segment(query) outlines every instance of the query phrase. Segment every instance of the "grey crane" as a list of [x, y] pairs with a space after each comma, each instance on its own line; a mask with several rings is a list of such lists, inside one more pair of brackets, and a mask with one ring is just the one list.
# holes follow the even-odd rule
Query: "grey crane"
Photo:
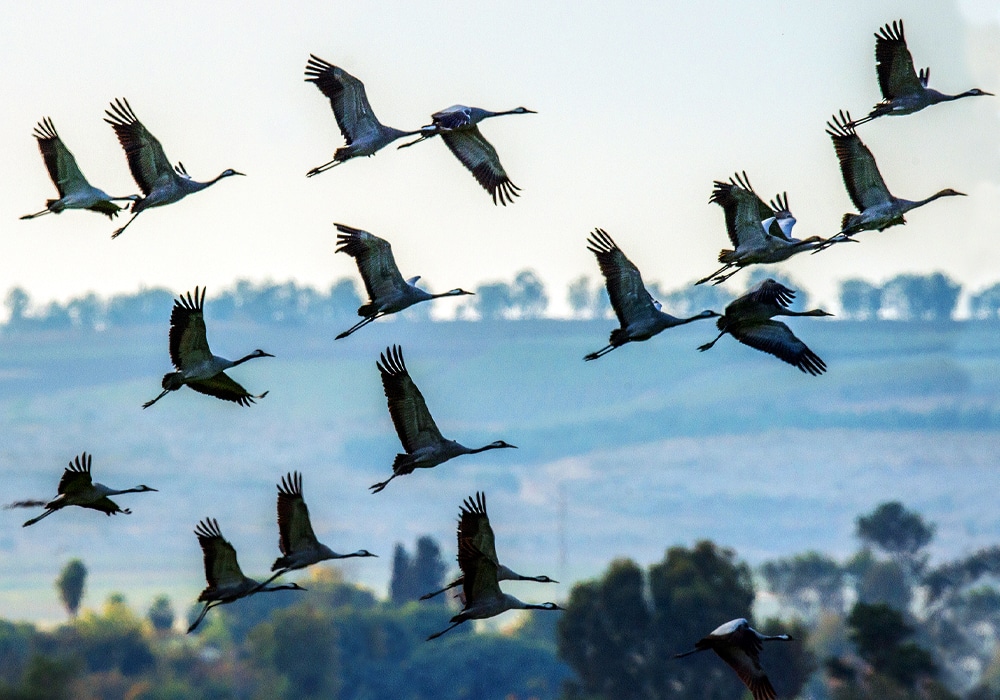
[[169, 339], [169, 354], [176, 371], [165, 374], [161, 382], [163, 391], [155, 398], [142, 405], [147, 408], [171, 391], [175, 391], [186, 385], [198, 392], [246, 406], [267, 395], [267, 391], [253, 396], [226, 374], [225, 370], [255, 358], [275, 356], [260, 349], [236, 360], [230, 360], [212, 354], [208, 344], [203, 312], [206, 289], [195, 288], [194, 294], [181, 295], [176, 299], [171, 313]]
[[512, 595], [503, 593], [500, 588], [498, 576], [499, 566], [495, 559], [478, 549], [471, 540], [459, 540], [458, 561], [463, 577], [463, 591], [464, 605], [462, 610], [451, 618], [451, 624], [446, 628], [429, 636], [428, 641], [439, 637], [467, 620], [491, 618], [507, 611], [516, 609], [535, 610], [565, 610], [553, 601], [540, 604], [524, 603]]
[[778, 696], [760, 663], [759, 656], [765, 641], [795, 641], [789, 634], [763, 635], [751, 627], [746, 619], [738, 618], [725, 623], [695, 643], [693, 650], [677, 654], [673, 658], [682, 658], [706, 650], [712, 650], [735, 671], [740, 679], [750, 691], [754, 700], [774, 700]]
[[335, 339], [344, 338], [380, 317], [401, 311], [417, 303], [443, 297], [474, 294], [459, 288], [438, 294], [432, 294], [416, 286], [419, 275], [404, 281], [395, 262], [390, 243], [368, 232], [342, 224], [334, 224], [339, 232], [337, 252], [342, 252], [354, 257], [370, 300], [358, 308], [358, 315], [364, 319], [339, 335]]
[[955, 100], [971, 96], [990, 96], [994, 94], [975, 88], [953, 95], [945, 94], [928, 87], [930, 68], [924, 68], [916, 72], [911, 54], [906, 45], [902, 19], [883, 26], [875, 35], [876, 41], [875, 55], [878, 80], [883, 99], [880, 103], [876, 104], [867, 116], [851, 123], [856, 126], [886, 115], [908, 115], [938, 103]]
[[58, 214], [67, 209], [83, 209], [93, 211], [114, 218], [122, 208], [113, 202], [118, 201], [135, 201], [139, 199], [138, 195], [113, 197], [101, 190], [90, 185], [78, 166], [75, 158], [62, 141], [49, 117], [45, 117], [36, 126], [33, 133], [51, 179], [58, 191], [59, 198], [46, 200], [46, 208], [38, 212], [19, 217], [23, 220], [32, 219], [50, 213]]
[[437, 135], [441, 137], [458, 160], [471, 172], [479, 184], [490, 193], [495, 204], [499, 203], [505, 206], [518, 196], [519, 188], [511, 182], [504, 169], [495, 148], [482, 136], [477, 124], [485, 119], [503, 115], [537, 113], [524, 107], [498, 112], [461, 105], [454, 105], [432, 115], [432, 124], [422, 127], [420, 139], [398, 146], [404, 148]]
[[827, 122], [827, 133], [831, 136], [839, 162], [846, 189], [859, 214], [848, 213], [843, 216], [840, 233], [832, 237], [813, 251], [817, 252], [836, 242], [840, 242], [861, 231], [868, 230], [883, 230], [894, 225], [905, 224], [904, 213], [945, 196], [966, 196], [961, 192], [950, 189], [944, 189], [923, 200], [913, 201], [895, 197], [889, 192], [871, 152], [858, 137], [852, 124], [849, 113], [842, 111]]
[[709, 309], [689, 318], [677, 318], [660, 310], [660, 304], [654, 300], [645, 287], [639, 270], [624, 254], [606, 231], [597, 228], [588, 239], [588, 249], [595, 254], [604, 277], [612, 306], [621, 326], [611, 331], [608, 345], [583, 357], [588, 361], [594, 360], [629, 342], [646, 340], [668, 328], [720, 315]]
[[158, 490], [145, 485], [141, 485], [127, 489], [113, 489], [102, 484], [93, 482], [91, 472], [92, 456], [84, 452], [73, 459], [64, 471], [58, 485], [56, 498], [48, 502], [31, 500], [12, 503], [7, 507], [31, 507], [43, 505], [46, 509], [42, 514], [23, 523], [23, 527], [29, 526], [67, 506], [78, 506], [103, 512], [108, 516], [120, 513], [131, 514], [131, 510], [121, 508], [108, 497], [120, 494], [146, 492]]
[[770, 278], [763, 281], [727, 306], [724, 314], [716, 320], [720, 333], [713, 341], [699, 347], [699, 351], [707, 351], [727, 332], [741, 343], [772, 355], [813, 376], [826, 372], [826, 364], [790, 331], [786, 324], [771, 319], [775, 316], [830, 316], [834, 315], [819, 309], [802, 312], [793, 311], [788, 308], [795, 296], [794, 291]]
[[[767, 205], [754, 191], [744, 171], [741, 176], [738, 172], [728, 183], [715, 180], [713, 191], [709, 201], [720, 205], [724, 210], [727, 232], [735, 249], [722, 249], [717, 260], [724, 266], [694, 284], [700, 284], [710, 281], [719, 285], [747, 265], [781, 262], [800, 252], [818, 247], [825, 240], [816, 235], [803, 240], [792, 238], [790, 233], [796, 221], [789, 209], [787, 193], [778, 196]], [[737, 268], [726, 274], [730, 268]]]
[[303, 498], [301, 474], [296, 471], [285, 475], [278, 486], [277, 507], [277, 520], [280, 534], [279, 547], [282, 554], [273, 564], [271, 570], [276, 572], [265, 584], [289, 571], [301, 569], [325, 560], [358, 557], [378, 557], [367, 550], [363, 549], [347, 554], [338, 554], [317, 540], [312, 528], [308, 508]]
[[333, 168], [345, 161], [358, 156], [371, 156], [381, 149], [402, 137], [422, 133], [418, 131], [404, 131], [383, 125], [373, 113], [362, 82], [342, 69], [310, 53], [305, 72], [307, 82], [312, 82], [329, 100], [337, 122], [346, 144], [335, 152], [333, 160], [311, 169], [306, 176], [311, 177]]
[[[497, 581], [511, 580], [516, 581], [529, 581], [555, 583], [559, 583], [546, 575], [536, 576], [524, 576], [499, 563], [496, 553], [494, 534], [486, 510], [485, 494], [478, 491], [474, 498], [467, 498], [460, 509], [459, 525], [457, 529], [458, 545], [461, 550], [463, 541], [471, 542], [474, 548], [497, 563]], [[446, 591], [464, 584], [464, 576], [460, 576], [442, 589], [421, 596], [421, 600], [430, 599]]]
[[307, 590], [295, 583], [268, 586], [244, 575], [239, 565], [235, 548], [223, 537], [217, 521], [211, 518], [206, 518], [196, 526], [194, 531], [202, 549], [207, 586], [200, 594], [197, 601], [206, 603], [197, 618], [188, 628], [188, 633], [196, 629], [210, 609], [221, 604], [226, 604], [247, 596], [261, 592], [271, 592], [281, 590]]
[[149, 208], [167, 205], [178, 201], [188, 195], [202, 190], [227, 177], [245, 174], [231, 169], [226, 169], [215, 178], [207, 182], [195, 181], [190, 177], [182, 163], [172, 166], [159, 142], [136, 117], [127, 100], [123, 98], [114, 101], [106, 112], [105, 121], [112, 126], [125, 153], [133, 177], [145, 196], [133, 202], [131, 209], [133, 215], [126, 224], [115, 231], [111, 237], [115, 238], [123, 232], [141, 212]]
[[398, 476], [412, 473], [416, 468], [431, 468], [458, 456], [478, 453], [493, 449], [517, 447], [502, 440], [477, 448], [470, 448], [442, 436], [429, 411], [421, 393], [408, 374], [401, 348], [395, 345], [382, 352], [378, 365], [391, 419], [405, 452], [396, 455], [393, 464], [393, 474], [387, 480], [375, 484], [370, 487], [373, 494], [383, 490], [391, 480]]

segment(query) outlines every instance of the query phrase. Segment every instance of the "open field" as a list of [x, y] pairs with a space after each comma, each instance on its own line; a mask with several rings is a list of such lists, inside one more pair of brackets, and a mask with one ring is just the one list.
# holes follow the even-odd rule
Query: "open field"
[[[603, 345], [613, 322], [378, 323], [345, 341], [332, 342], [337, 329], [220, 325], [209, 328], [215, 352], [236, 356], [259, 346], [278, 356], [241, 366], [232, 374], [251, 391], [272, 393], [246, 410], [181, 389], [145, 412], [139, 406], [158, 392], [160, 376], [169, 368], [164, 329], [146, 328], [91, 334], [10, 334], [0, 337], [0, 501], [52, 496], [62, 465], [82, 450], [93, 452], [95, 479], [120, 487], [148, 483], [161, 493], [122, 496], [134, 515], [111, 518], [73, 508], [22, 530], [30, 511], [0, 511], [0, 617], [51, 621], [63, 617], [51, 582], [67, 559], [80, 556], [90, 569], [87, 604], [96, 604], [110, 591], [123, 591], [134, 605], [167, 592], [183, 610], [203, 584], [199, 552], [191, 531], [200, 517], [216, 516], [251, 576], [268, 568], [276, 555], [275, 483], [285, 471], [300, 469], [318, 535], [336, 550], [367, 548], [383, 556], [345, 565], [347, 575], [381, 590], [387, 584], [393, 543], [432, 533], [452, 557], [454, 520], [462, 498], [485, 489], [505, 561], [525, 573], [548, 573], [566, 584], [599, 572], [615, 555], [653, 562], [670, 545], [708, 537], [732, 547], [752, 563], [813, 548], [841, 556], [853, 551], [853, 518], [879, 502], [897, 498], [939, 525], [934, 559], [950, 558], [1000, 540], [1000, 516], [996, 508], [1000, 428], [1000, 327], [987, 323], [909, 324], [802, 320], [791, 325], [831, 368], [815, 379], [726, 338], [707, 354], [694, 349], [715, 335], [709, 323], [691, 324], [585, 364], [582, 355]], [[437, 469], [397, 479], [381, 494], [369, 495], [367, 486], [386, 477], [399, 446], [387, 413], [374, 360], [392, 342], [403, 342], [408, 366], [445, 435], [474, 446], [502, 437], [520, 448], [461, 458]], [[560, 523], [560, 493], [565, 497], [565, 519]]]

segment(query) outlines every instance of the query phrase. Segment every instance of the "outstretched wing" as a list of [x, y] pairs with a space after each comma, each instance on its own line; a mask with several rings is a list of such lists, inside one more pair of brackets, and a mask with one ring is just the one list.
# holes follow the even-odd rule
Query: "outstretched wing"
[[622, 327], [629, 325], [632, 321], [652, 314], [657, 310], [652, 298], [644, 286], [639, 270], [624, 254], [606, 231], [597, 228], [588, 239], [588, 249], [595, 254], [604, 279], [612, 306]]
[[447, 129], [461, 129], [469, 126], [473, 124], [472, 117], [472, 111], [470, 107], [462, 105], [454, 105], [431, 115], [432, 125]]
[[176, 299], [171, 313], [169, 339], [169, 350], [172, 363], [176, 369], [180, 370], [211, 359], [212, 355], [207, 340], [203, 311], [206, 289], [196, 288], [194, 294], [181, 295]]
[[892, 196], [886, 186], [871, 152], [858, 137], [851, 122], [850, 114], [841, 111], [839, 115], [833, 115], [833, 122], [827, 122], [827, 132], [832, 138], [842, 173], [844, 183], [850, 197], [856, 208], [860, 211], [891, 200]]
[[915, 71], [912, 57], [906, 45], [902, 19], [883, 26], [875, 35], [876, 41], [875, 55], [877, 63], [876, 67], [880, 89], [885, 100], [890, 101], [896, 98], [923, 93], [925, 84], [919, 78]]
[[310, 53], [305, 72], [306, 81], [314, 83], [317, 87], [329, 100], [339, 128], [347, 144], [352, 144], [362, 132], [381, 125], [373, 113], [362, 82], [342, 69]]
[[125, 151], [130, 170], [136, 182], [144, 194], [148, 195], [162, 177], [173, 178], [174, 172], [159, 141], [147, 130], [134, 114], [127, 100], [123, 98], [114, 101], [106, 112], [105, 121], [112, 126], [122, 147]]
[[368, 232], [338, 223], [335, 228], [342, 233], [338, 236], [337, 252], [343, 252], [354, 258], [364, 283], [370, 302], [387, 297], [406, 288], [406, 284], [397, 267], [389, 242]]
[[92, 456], [85, 452], [80, 455], [76, 456], [74, 460], [70, 461], [59, 482], [57, 492], [63, 494], [78, 492], [91, 486], [92, 482], [91, 468]]
[[715, 181], [713, 191], [709, 201], [720, 205], [724, 211], [727, 231], [733, 246], [737, 248], [749, 246], [753, 247], [763, 244], [765, 232], [761, 222], [774, 216], [775, 212], [752, 189], [744, 171], [742, 178], [738, 174], [728, 182]]
[[198, 539], [203, 552], [205, 574], [206, 580], [210, 588], [215, 588], [238, 584], [245, 578], [238, 563], [236, 551], [232, 545], [224, 539], [219, 528], [217, 520], [210, 518], [206, 518], [199, 522], [194, 531]]
[[36, 125], [33, 133], [51, 179], [57, 188], [60, 197], [64, 197], [69, 192], [90, 186], [80, 170], [73, 155], [64, 144], [55, 129], [52, 120], [46, 117]]
[[753, 302], [768, 304], [777, 304], [787, 309], [794, 299], [797, 292], [779, 283], [772, 278], [767, 278], [759, 283], [745, 294], [743, 298], [745, 298]]
[[381, 377], [390, 415], [400, 441], [407, 453], [412, 453], [420, 449], [441, 443], [444, 439], [429, 412], [421, 393], [410, 377], [406, 369], [401, 348], [394, 345], [381, 354], [380, 360], [377, 364]]
[[242, 406], [248, 406], [255, 403], [255, 399], [263, 398], [267, 393], [256, 395], [250, 394], [238, 383], [233, 380], [224, 372], [220, 372], [208, 379], [188, 381], [187, 385], [195, 391], [221, 399], [234, 402]]
[[495, 563], [499, 564], [495, 548], [494, 534], [486, 511], [485, 494], [481, 492], [477, 492], [474, 498], [467, 498], [460, 509], [460, 517], [458, 531], [459, 550], [463, 541], [471, 542], [476, 549]]
[[475, 601], [500, 597], [502, 593], [498, 582], [498, 566], [496, 561], [480, 550], [469, 540], [459, 541], [458, 562], [463, 575], [463, 591], [467, 608]]
[[451, 131], [441, 131], [440, 135], [451, 151], [466, 168], [470, 170], [480, 185], [490, 193], [495, 205], [499, 199], [499, 204], [513, 203], [513, 197], [518, 196], [518, 187], [511, 182], [504, 169], [494, 148], [482, 135], [477, 126]]
[[315, 544], [316, 540], [310, 521], [308, 509], [302, 494], [302, 478], [300, 473], [296, 471], [282, 477], [282, 483], [278, 486], [277, 507], [277, 519], [280, 533], [279, 548], [283, 555], [288, 556], [297, 549]]
[[824, 361], [798, 339], [784, 323], [772, 320], [768, 320], [747, 326], [738, 326], [730, 329], [730, 333], [741, 343], [770, 354], [786, 362], [811, 375], [816, 376], [827, 371]]

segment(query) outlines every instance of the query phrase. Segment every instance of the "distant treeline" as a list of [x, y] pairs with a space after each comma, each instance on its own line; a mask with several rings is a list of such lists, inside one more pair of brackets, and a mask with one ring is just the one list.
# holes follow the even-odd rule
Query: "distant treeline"
[[[353, 279], [345, 278], [334, 282], [327, 291], [289, 281], [281, 283], [240, 280], [232, 287], [210, 295], [208, 313], [214, 320], [297, 325], [352, 320], [363, 300]], [[159, 287], [103, 298], [91, 292], [63, 303], [34, 304], [28, 292], [17, 286], [8, 291], [4, 300], [7, 320], [3, 327], [8, 331], [76, 329], [103, 330], [108, 328], [163, 324], [167, 321], [176, 292]], [[942, 273], [897, 275], [880, 286], [858, 278], [841, 281], [839, 295], [842, 318], [861, 320], [876, 319], [939, 321], [954, 318], [962, 286]], [[485, 282], [474, 289], [477, 294], [455, 308], [455, 317], [463, 320], [534, 319], [545, 317], [549, 304], [549, 294], [536, 272], [525, 270], [518, 272], [512, 281]], [[704, 309], [720, 310], [735, 297], [729, 290], [709, 285], [689, 286], [670, 291], [653, 281], [647, 285], [654, 298], [661, 302], [665, 311], [681, 316], [694, 314]], [[614, 315], [602, 280], [582, 276], [569, 283], [566, 296], [573, 318], [610, 318]], [[970, 316], [979, 319], [996, 318], [1000, 312], [1000, 282], [970, 296]], [[769, 276], [799, 291], [793, 309], [806, 307], [809, 294], [800, 283], [774, 272], [756, 270], [745, 277], [748, 287]], [[430, 307], [424, 303], [405, 312], [410, 320], [429, 320]]]

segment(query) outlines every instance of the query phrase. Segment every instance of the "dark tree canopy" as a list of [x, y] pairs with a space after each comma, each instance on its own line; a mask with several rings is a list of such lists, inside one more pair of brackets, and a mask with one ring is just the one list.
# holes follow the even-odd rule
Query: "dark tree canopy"
[[66, 564], [56, 581], [56, 585], [64, 606], [71, 617], [76, 617], [83, 596], [87, 572], [86, 567], [80, 559], [73, 559]]
[[444, 584], [444, 575], [447, 568], [443, 560], [440, 547], [431, 536], [423, 536], [417, 539], [415, 555], [411, 556], [401, 544], [397, 543], [394, 549], [390, 588], [390, 598], [394, 604], [400, 605], [418, 600], [422, 595], [442, 588]]
[[881, 503], [871, 514], [859, 516], [856, 520], [857, 535], [862, 542], [878, 548], [891, 555], [900, 555], [906, 557], [913, 557], [933, 539], [935, 529], [934, 525], [926, 523], [920, 514], [908, 510], [898, 501]]

